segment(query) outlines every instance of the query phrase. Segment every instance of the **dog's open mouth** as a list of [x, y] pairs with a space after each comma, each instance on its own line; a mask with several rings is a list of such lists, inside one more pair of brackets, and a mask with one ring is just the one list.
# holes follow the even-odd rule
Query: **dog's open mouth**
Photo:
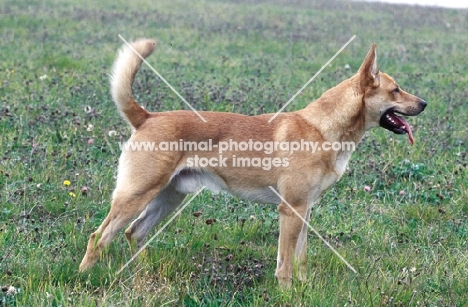
[[386, 111], [380, 119], [380, 126], [397, 134], [403, 134], [407, 133], [411, 144], [414, 144], [414, 139], [413, 137], [411, 128], [405, 119], [396, 115], [392, 109], [391, 109], [387, 111]]

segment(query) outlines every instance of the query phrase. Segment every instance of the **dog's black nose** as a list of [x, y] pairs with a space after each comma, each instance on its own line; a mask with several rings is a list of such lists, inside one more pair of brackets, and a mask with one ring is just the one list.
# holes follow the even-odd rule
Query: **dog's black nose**
[[422, 106], [424, 110], [427, 105], [427, 102], [423, 100], [421, 100], [420, 103]]

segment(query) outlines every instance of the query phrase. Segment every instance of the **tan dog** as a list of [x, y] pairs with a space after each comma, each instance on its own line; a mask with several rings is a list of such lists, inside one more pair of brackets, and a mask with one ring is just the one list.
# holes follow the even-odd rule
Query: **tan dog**
[[[119, 162], [118, 177], [109, 214], [97, 231], [91, 234], [85, 255], [80, 266], [81, 271], [88, 269], [99, 259], [100, 254], [120, 230], [139, 215], [125, 233], [131, 247], [136, 243], [138, 249], [143, 245], [145, 237], [152, 228], [171, 213], [184, 199], [187, 194], [195, 192], [203, 186], [215, 191], [222, 190], [255, 202], [278, 204], [280, 229], [276, 276], [281, 285], [291, 285], [293, 273], [293, 263], [297, 264], [300, 279], [305, 279], [306, 261], [307, 227], [295, 212], [308, 222], [312, 206], [326, 190], [342, 176], [354, 147], [337, 150], [327, 150], [331, 144], [357, 144], [368, 129], [380, 126], [398, 134], [408, 133], [412, 144], [413, 140], [410, 125], [395, 113], [411, 116], [417, 115], [423, 111], [427, 104], [424, 100], [403, 91], [392, 78], [378, 69], [375, 43], [368, 53], [357, 74], [324, 93], [319, 99], [299, 111], [280, 114], [269, 123], [274, 114], [254, 116], [216, 112], [199, 112], [207, 122], [202, 121], [193, 111], [178, 111], [158, 113], [150, 113], [138, 105], [132, 98], [132, 83], [142, 61], [130, 48], [124, 47], [114, 65], [111, 84], [112, 96], [119, 111], [135, 130], [130, 139], [134, 144], [138, 142], [153, 142], [157, 144], [180, 143], [179, 150], [123, 150]], [[155, 48], [155, 40], [138, 40], [131, 46], [144, 57], [148, 56]], [[186, 149], [182, 142], [211, 144], [211, 151], [205, 147]], [[319, 145], [314, 152], [304, 146], [308, 141]], [[262, 144], [267, 147], [273, 150], [257, 150]], [[239, 146], [243, 142], [243, 149], [234, 145], [237, 141]], [[281, 199], [270, 187], [279, 192]], [[233, 145], [228, 150], [226, 144]], [[223, 144], [223, 151], [218, 150]]]

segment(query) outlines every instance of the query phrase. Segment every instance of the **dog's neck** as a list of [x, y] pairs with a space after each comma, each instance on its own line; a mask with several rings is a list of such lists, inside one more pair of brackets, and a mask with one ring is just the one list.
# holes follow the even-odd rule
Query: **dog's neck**
[[[366, 113], [363, 101], [363, 94], [359, 94], [359, 84], [357, 75], [344, 81], [333, 88], [327, 91], [319, 98], [315, 101], [311, 103], [304, 109], [297, 112], [308, 121], [313, 126], [318, 128], [325, 139], [331, 142], [354, 142], [357, 144], [363, 137], [368, 127], [366, 127]], [[320, 118], [314, 117], [313, 114], [321, 114]], [[315, 111], [320, 109], [320, 112]]]

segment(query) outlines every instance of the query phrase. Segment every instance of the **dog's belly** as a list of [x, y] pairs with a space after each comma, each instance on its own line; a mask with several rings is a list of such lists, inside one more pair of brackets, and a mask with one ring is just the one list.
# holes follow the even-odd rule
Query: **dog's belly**
[[232, 194], [240, 198], [255, 202], [269, 204], [280, 204], [281, 200], [271, 189], [270, 187], [261, 187], [257, 188], [241, 189], [229, 191]]
[[174, 174], [171, 180], [171, 183], [174, 184], [176, 190], [180, 192], [185, 194], [189, 194], [197, 192], [200, 188], [205, 187], [209, 190], [214, 192], [229, 191], [224, 181], [218, 176], [212, 173], [201, 170], [185, 168]]
[[230, 189], [221, 178], [215, 174], [206, 171], [186, 168], [174, 174], [171, 180], [171, 184], [173, 184], [176, 190], [181, 193], [188, 194], [194, 193], [203, 187], [214, 192], [218, 192], [225, 191], [237, 197], [254, 202], [278, 204], [281, 202], [280, 198], [268, 187], [246, 188], [233, 186]]

